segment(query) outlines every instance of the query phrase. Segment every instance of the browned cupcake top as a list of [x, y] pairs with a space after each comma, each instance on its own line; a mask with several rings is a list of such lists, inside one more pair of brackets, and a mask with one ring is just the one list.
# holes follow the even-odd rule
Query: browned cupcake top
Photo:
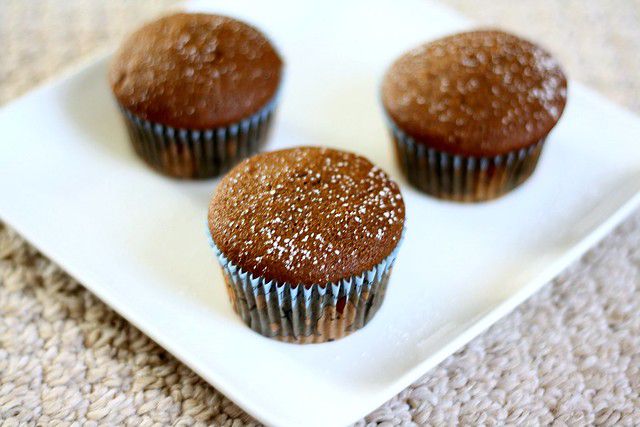
[[500, 31], [473, 31], [443, 38], [414, 49], [399, 58], [386, 73], [382, 87], [382, 98], [385, 109], [397, 126], [415, 139], [417, 143], [425, 143], [437, 149], [462, 155], [497, 155], [527, 146], [544, 137], [554, 127], [562, 113], [566, 102], [566, 79], [558, 63], [549, 53], [530, 42]]
[[243, 161], [225, 176], [217, 187], [209, 208], [209, 226], [214, 243], [230, 261], [249, 272], [267, 279], [294, 284], [325, 284], [365, 272], [379, 263], [393, 251], [401, 237], [405, 215], [404, 203], [398, 186], [380, 169], [361, 156], [331, 149], [303, 147], [260, 154]]
[[255, 28], [231, 18], [216, 15], [179, 13], [161, 18], [144, 26], [134, 33], [124, 42], [115, 56], [109, 71], [109, 80], [116, 98], [121, 105], [136, 115], [144, 119], [178, 128], [203, 129], [227, 125], [249, 116], [264, 107], [275, 95], [281, 78], [282, 61], [268, 40]]

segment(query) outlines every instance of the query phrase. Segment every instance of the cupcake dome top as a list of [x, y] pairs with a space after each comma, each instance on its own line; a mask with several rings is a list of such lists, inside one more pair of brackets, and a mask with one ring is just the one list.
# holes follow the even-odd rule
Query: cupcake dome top
[[501, 154], [531, 145], [547, 135], [561, 117], [566, 101], [567, 81], [558, 63], [549, 53], [532, 43], [505, 32], [485, 30], [460, 33], [419, 46], [400, 57], [387, 71], [382, 86], [382, 100], [387, 113], [396, 125], [419, 143], [423, 143], [440, 150], [456, 154], [481, 156]]
[[360, 274], [374, 267], [393, 252], [401, 237], [405, 215], [405, 207], [398, 185], [389, 178], [386, 173], [361, 156], [333, 149], [304, 147], [259, 154], [240, 163], [221, 180], [212, 199], [209, 210], [209, 227], [214, 243], [231, 262], [252, 274], [283, 283], [308, 285], [329, 283]]
[[121, 46], [114, 58], [109, 71], [109, 80], [113, 91], [120, 105], [142, 119], [178, 128], [203, 129], [228, 125], [256, 113], [274, 97], [281, 79], [282, 60], [268, 40], [255, 28], [231, 18], [216, 15], [179, 13], [163, 17], [144, 26], [130, 36]]

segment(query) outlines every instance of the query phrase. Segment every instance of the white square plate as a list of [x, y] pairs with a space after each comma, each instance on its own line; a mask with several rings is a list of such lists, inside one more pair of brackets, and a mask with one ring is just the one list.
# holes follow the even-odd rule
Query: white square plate
[[361, 0], [316, 2], [240, 0], [232, 2], [214, 1], [190, 7], [230, 14], [257, 24], [277, 43], [288, 65], [276, 128], [267, 149], [298, 145], [327, 145], [360, 152], [391, 173], [403, 186], [408, 218], [407, 231], [382, 309], [365, 329], [345, 339], [326, 344], [299, 346], [262, 338], [244, 326], [229, 305], [219, 269], [204, 237], [208, 201], [217, 181], [190, 183], [170, 180], [155, 174], [134, 157], [105, 79], [108, 58], [101, 59], [8, 105], [0, 113], [0, 216], [99, 297], [253, 415], [272, 425], [332, 425], [350, 423], [383, 403], [524, 300], [622, 220], [640, 202], [640, 120], [574, 82], [570, 85], [569, 102], [564, 117], [550, 137], [536, 174], [523, 186], [499, 201], [475, 205], [440, 202], [412, 190], [398, 172], [378, 102], [378, 85], [386, 65], [403, 51], [423, 41], [467, 27], [467, 22], [446, 8], [424, 1]]

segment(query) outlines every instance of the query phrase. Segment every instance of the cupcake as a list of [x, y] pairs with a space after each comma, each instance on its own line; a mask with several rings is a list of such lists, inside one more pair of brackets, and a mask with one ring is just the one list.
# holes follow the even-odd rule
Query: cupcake
[[566, 103], [567, 81], [560, 66], [549, 53], [532, 43], [502, 31], [472, 31], [443, 38], [416, 48], [397, 59], [386, 72], [381, 91], [383, 106], [388, 119], [401, 167], [411, 184], [430, 195], [444, 199], [473, 202], [496, 198], [522, 184], [534, 171], [547, 136], [562, 115]]
[[212, 245], [222, 268], [227, 289], [234, 309], [251, 329], [265, 336], [288, 342], [305, 343], [330, 341], [347, 335], [361, 328], [374, 316], [382, 302], [404, 228], [405, 208], [399, 188], [386, 174], [363, 157], [350, 153], [331, 149], [305, 147], [260, 154], [240, 163], [221, 180], [210, 203], [208, 222]]
[[130, 138], [137, 154], [156, 171], [177, 178], [209, 178], [223, 173], [242, 159], [255, 153], [265, 139], [274, 110], [283, 67], [282, 60], [272, 45], [257, 29], [231, 18], [216, 15], [179, 13], [161, 18], [140, 28], [125, 41], [115, 55], [110, 67], [108, 78], [118, 104], [124, 116]]

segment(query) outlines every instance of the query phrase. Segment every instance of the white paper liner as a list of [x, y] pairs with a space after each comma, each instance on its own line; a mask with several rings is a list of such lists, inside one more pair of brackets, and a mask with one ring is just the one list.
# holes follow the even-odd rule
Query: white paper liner
[[277, 103], [277, 96], [264, 107], [249, 117], [227, 126], [203, 130], [180, 129], [144, 120], [122, 107], [120, 109], [124, 117], [130, 139], [136, 152], [147, 164], [160, 173], [177, 178], [190, 179], [201, 179], [215, 177], [224, 173], [242, 160], [257, 153], [266, 139]]
[[288, 342], [301, 343], [319, 343], [334, 340], [345, 336], [365, 326], [375, 314], [383, 302], [389, 277], [405, 232], [393, 250], [383, 261], [364, 273], [324, 285], [316, 284], [309, 286], [282, 283], [256, 276], [243, 270], [227, 259], [214, 243], [207, 228], [210, 243], [222, 268], [228, 293], [233, 307], [247, 326], [264, 336]]
[[528, 147], [495, 156], [482, 156], [484, 157], [456, 155], [434, 149], [416, 141], [401, 130], [391, 119], [387, 117], [401, 167], [405, 175], [411, 184], [423, 192], [439, 198], [463, 202], [478, 202], [494, 199], [516, 188], [528, 179], [534, 171], [542, 151], [546, 137], [541, 139]]

